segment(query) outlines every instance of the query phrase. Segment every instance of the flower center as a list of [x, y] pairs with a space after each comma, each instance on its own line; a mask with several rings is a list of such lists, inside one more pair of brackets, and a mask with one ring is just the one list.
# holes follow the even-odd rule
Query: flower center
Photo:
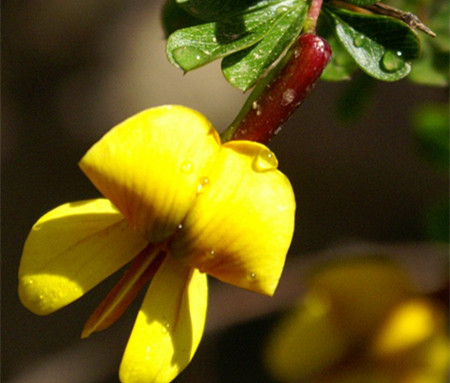
[[135, 257], [130, 266], [123, 276], [91, 315], [84, 326], [81, 337], [85, 338], [94, 332], [103, 330], [111, 325], [121, 316], [137, 295], [142, 288], [152, 279], [168, 252], [166, 248], [166, 242], [154, 244], [149, 244], [139, 255]]

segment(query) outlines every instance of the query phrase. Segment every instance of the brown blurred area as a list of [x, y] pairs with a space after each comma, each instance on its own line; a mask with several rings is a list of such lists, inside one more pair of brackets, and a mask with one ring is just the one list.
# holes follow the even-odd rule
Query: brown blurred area
[[[47, 0], [7, 1], [2, 2], [2, 288], [2, 380], [13, 383], [88, 382], [117, 382], [116, 372], [138, 304], [134, 305], [114, 327], [85, 341], [78, 340], [84, 322], [114, 282], [114, 278], [88, 294], [85, 298], [48, 317], [36, 317], [21, 306], [17, 296], [17, 272], [23, 244], [31, 226], [45, 212], [64, 202], [97, 197], [98, 193], [77, 167], [77, 162], [88, 148], [110, 128], [132, 114], [149, 107], [170, 103], [186, 105], [203, 112], [220, 131], [231, 122], [245, 99], [244, 94], [225, 83], [218, 62], [185, 75], [166, 61], [164, 36], [160, 21], [161, 1], [92, 0], [83, 2]], [[348, 84], [322, 82], [270, 145], [280, 161], [280, 167], [289, 177], [295, 190], [298, 206], [296, 232], [289, 257], [293, 259], [321, 250], [338, 242], [356, 240], [384, 243], [413, 243], [424, 240], [423, 229], [425, 210], [434, 200], [448, 194], [448, 177], [434, 169], [417, 153], [410, 125], [411, 111], [420, 104], [435, 101], [447, 102], [447, 90], [416, 86], [405, 80], [393, 84], [379, 83], [364, 117], [350, 124], [339, 121], [335, 110], [336, 100]], [[213, 319], [190, 373], [179, 377], [180, 382], [223, 381], [211, 374], [214, 338], [227, 324], [222, 314], [212, 314]], [[236, 289], [229, 287], [225, 293], [210, 301], [225, 312], [227, 302], [235, 302]], [[268, 299], [254, 298], [264, 307]]]

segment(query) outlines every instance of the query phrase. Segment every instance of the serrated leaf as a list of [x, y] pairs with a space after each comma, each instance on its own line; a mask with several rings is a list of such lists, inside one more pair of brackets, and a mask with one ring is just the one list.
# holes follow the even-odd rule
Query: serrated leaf
[[340, 41], [361, 69], [374, 78], [385, 81], [395, 81], [404, 77], [409, 73], [411, 68], [409, 60], [417, 58], [420, 50], [420, 42], [416, 33], [402, 22], [389, 17], [355, 13], [341, 9], [327, 6], [326, 11], [334, 22], [335, 32]]
[[257, 44], [247, 49], [226, 57], [222, 62], [222, 70], [226, 79], [234, 86], [244, 91], [253, 86], [256, 82], [269, 68], [299, 34], [305, 18], [307, 10], [306, 3], [301, 3], [287, 12], [273, 27], [268, 35]]
[[268, 6], [236, 15], [232, 17], [179, 30], [171, 34], [167, 43], [166, 50], [169, 61], [175, 65], [186, 71], [193, 70], [219, 58], [250, 47], [260, 41], [270, 32], [272, 28], [296, 2], [295, 0], [286, 0], [282, 1], [272, 2]]

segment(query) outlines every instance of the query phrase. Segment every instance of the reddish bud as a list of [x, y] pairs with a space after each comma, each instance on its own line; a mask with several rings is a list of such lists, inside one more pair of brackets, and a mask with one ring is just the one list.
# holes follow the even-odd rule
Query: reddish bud
[[324, 38], [313, 34], [301, 34], [294, 52], [285, 66], [266, 87], [259, 97], [254, 101], [252, 107], [240, 122], [232, 138], [234, 140], [249, 140], [266, 143], [273, 137], [296, 109], [311, 92], [330, 59], [332, 54], [331, 48]]

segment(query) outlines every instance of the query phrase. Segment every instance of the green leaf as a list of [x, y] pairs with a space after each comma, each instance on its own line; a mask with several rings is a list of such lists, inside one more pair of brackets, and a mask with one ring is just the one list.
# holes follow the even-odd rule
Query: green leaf
[[259, 8], [267, 6], [270, 3], [274, 3], [274, 1], [260, 0], [176, 0], [178, 5], [195, 17], [207, 21], [216, 21], [221, 19], [228, 18], [231, 16], [245, 12], [252, 11]]
[[448, 171], [450, 158], [450, 130], [449, 107], [446, 102], [443, 104], [427, 104], [417, 107], [411, 117], [411, 121], [414, 129], [415, 137], [422, 155], [435, 165], [440, 168]]
[[430, 16], [429, 21], [429, 26], [436, 34], [435, 39], [425, 35], [423, 42], [423, 51], [420, 59], [415, 62], [410, 75], [408, 78], [412, 81], [423, 85], [442, 86], [448, 86], [449, 82], [450, 46], [450, 30], [448, 26], [448, 21], [450, 16], [449, 11], [449, 4], [447, 1], [433, 2], [433, 11]]
[[244, 91], [248, 90], [270, 67], [283, 52], [299, 34], [306, 15], [307, 8], [305, 3], [301, 3], [287, 12], [273, 27], [268, 35], [257, 44], [249, 48], [226, 57], [222, 62], [222, 68], [225, 78], [234, 86]]
[[325, 38], [332, 50], [332, 56], [330, 61], [323, 72], [321, 78], [326, 81], [335, 81], [350, 80], [353, 73], [358, 68], [355, 62], [337, 38], [333, 31], [332, 27], [325, 17], [320, 17], [317, 29], [317, 34]]
[[343, 0], [344, 2], [355, 5], [360, 6], [366, 6], [374, 4], [380, 0]]
[[186, 71], [195, 69], [217, 59], [250, 47], [260, 41], [271, 32], [272, 27], [279, 22], [296, 2], [295, 0], [286, 0], [282, 1], [273, 1], [267, 6], [257, 8], [249, 12], [242, 13], [216, 21], [178, 30], [170, 35], [166, 49], [169, 61], [175, 65]]
[[361, 69], [369, 75], [377, 79], [385, 81], [395, 81], [407, 76], [411, 68], [409, 60], [419, 57], [420, 42], [416, 33], [402, 22], [389, 17], [363, 14], [356, 13], [334, 7], [326, 6], [325, 10], [334, 23], [335, 33], [340, 41]]
[[449, 67], [450, 61], [448, 52], [443, 52], [435, 48], [435, 46], [429, 43], [423, 43], [423, 50], [421, 58], [415, 62], [410, 74], [408, 78], [412, 81], [419, 84], [434, 86], [439, 86], [444, 87], [449, 85]]
[[178, 29], [193, 26], [201, 23], [201, 21], [190, 14], [183, 9], [178, 5], [176, 0], [167, 0], [163, 6], [161, 18], [166, 38], [172, 33]]

